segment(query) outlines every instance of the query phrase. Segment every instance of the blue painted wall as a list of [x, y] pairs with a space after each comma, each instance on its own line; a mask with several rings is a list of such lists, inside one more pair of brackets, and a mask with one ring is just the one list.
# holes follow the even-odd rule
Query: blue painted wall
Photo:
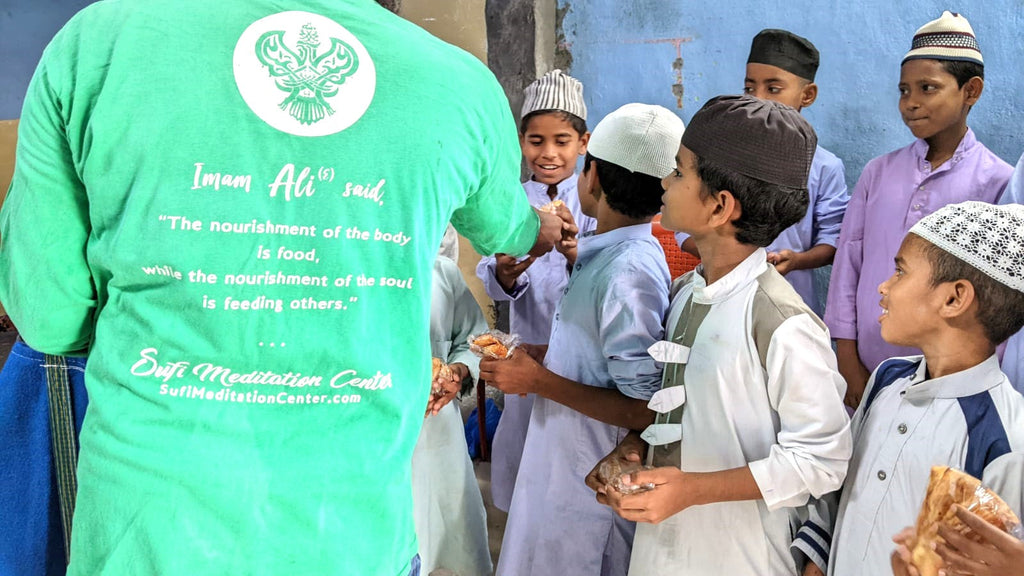
[[[901, 120], [897, 107], [899, 66], [916, 29], [948, 9], [962, 13], [972, 22], [986, 62], [986, 84], [982, 99], [970, 114], [969, 123], [983, 143], [1013, 165], [1024, 150], [1024, 0], [999, 0], [942, 2], [937, 0], [859, 0], [855, 2], [830, 0], [737, 0], [714, 2], [687, 0], [558, 0], [560, 9], [567, 11], [562, 22], [565, 44], [572, 57], [570, 72], [584, 83], [591, 125], [623, 103], [638, 101], [662, 105], [677, 111], [686, 122], [709, 98], [722, 93], [742, 93], [744, 69], [751, 38], [762, 28], [785, 28], [810, 39], [822, 54], [817, 79], [820, 93], [817, 102], [804, 112], [818, 132], [820, 143], [844, 159], [851, 188], [868, 159], [912, 142], [913, 138]], [[671, 89], [677, 78], [672, 66], [677, 55], [676, 46], [665, 39], [690, 39], [680, 44], [684, 92], [681, 110]]]
[[0, 119], [12, 119], [20, 117], [25, 92], [32, 75], [45, 47], [56, 33], [73, 15], [94, 0], [0, 0], [0, 80]]

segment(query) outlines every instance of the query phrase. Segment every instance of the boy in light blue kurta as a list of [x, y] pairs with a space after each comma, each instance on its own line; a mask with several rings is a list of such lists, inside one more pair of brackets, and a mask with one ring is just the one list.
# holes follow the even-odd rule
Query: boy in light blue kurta
[[578, 184], [583, 213], [597, 218], [596, 234], [579, 239], [578, 247], [559, 245], [572, 265], [572, 274], [556, 311], [543, 367], [521, 351], [508, 360], [482, 360], [480, 377], [508, 393], [537, 393], [496, 574], [546, 576], [624, 574], [628, 564], [635, 526], [597, 503], [582, 478], [631, 429], [643, 428], [654, 419], [646, 403], [660, 384], [662, 367], [649, 356], [647, 348], [662, 338], [670, 278], [662, 248], [651, 232], [650, 220], [661, 208], [660, 178], [670, 173], [683, 129], [682, 120], [662, 107], [630, 103], [609, 115], [594, 129], [584, 170]]

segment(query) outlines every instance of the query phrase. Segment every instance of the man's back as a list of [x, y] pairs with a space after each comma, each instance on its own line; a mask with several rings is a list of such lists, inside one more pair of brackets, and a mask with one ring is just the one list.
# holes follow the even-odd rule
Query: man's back
[[528, 250], [537, 231], [518, 184], [518, 149], [510, 112], [497, 83], [479, 62], [368, 1], [293, 2], [296, 11], [279, 13], [270, 2], [113, 2], [97, 3], [76, 16], [49, 47], [26, 97], [15, 178], [2, 220], [1, 296], [30, 344], [49, 353], [90, 352], [87, 381], [92, 406], [83, 432], [71, 573], [252, 574], [404, 574], [416, 549], [411, 520], [410, 459], [427, 393], [427, 327], [431, 265], [448, 218], [483, 252]]

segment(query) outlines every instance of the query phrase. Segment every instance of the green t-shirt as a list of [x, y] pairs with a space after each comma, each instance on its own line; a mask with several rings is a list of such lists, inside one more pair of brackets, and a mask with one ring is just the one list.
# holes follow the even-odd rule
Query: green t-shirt
[[87, 386], [91, 401], [81, 440], [78, 505], [74, 519], [71, 574], [249, 575], [404, 575], [416, 550], [411, 514], [411, 456], [429, 393], [428, 323], [432, 264], [448, 219], [483, 252], [525, 253], [532, 245], [540, 224], [521, 193], [517, 136], [507, 101], [492, 74], [477, 60], [366, 0], [302, 0], [286, 3], [297, 11], [279, 12], [281, 3], [259, 0], [108, 0], [84, 9], [50, 43], [31, 83], [21, 120], [15, 175], [0, 220], [0, 298], [30, 346], [52, 354], [88, 353]]

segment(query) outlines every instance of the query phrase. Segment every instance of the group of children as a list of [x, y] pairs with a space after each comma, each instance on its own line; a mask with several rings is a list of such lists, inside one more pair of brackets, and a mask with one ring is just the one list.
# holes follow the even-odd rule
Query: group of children
[[[817, 144], [817, 135], [798, 110], [815, 102], [818, 53], [810, 41], [783, 30], [764, 30], [753, 40], [742, 95], [713, 97], [685, 126], [673, 112], [657, 106], [630, 103], [609, 114], [588, 134], [581, 84], [556, 70], [528, 87], [520, 131], [525, 160], [534, 176], [523, 186], [535, 207], [562, 199], [559, 215], [579, 234], [539, 260], [499, 255], [482, 261], [477, 271], [492, 298], [511, 301], [511, 327], [524, 341], [509, 360], [481, 360], [478, 377], [506, 393], [505, 410], [495, 439], [492, 484], [496, 505], [509, 511], [497, 575], [631, 574], [910, 574], [904, 536], [892, 539], [916, 519], [932, 465], [949, 465], [978, 477], [1020, 513], [1024, 502], [1024, 399], [1003, 372], [1017, 373], [1023, 344], [1014, 336], [1024, 325], [1024, 207], [1019, 205], [1023, 167], [1007, 191], [1013, 169], [981, 145], [966, 124], [969, 111], [982, 94], [984, 66], [973, 31], [964, 16], [948, 13], [919, 29], [901, 65], [899, 109], [916, 142], [869, 162], [848, 201], [842, 162]], [[961, 573], [996, 573], [992, 567], [1021, 558], [1023, 544], [982, 532], [990, 547], [954, 537], [938, 552]], [[649, 221], [660, 212], [662, 226], [680, 233], [681, 246], [702, 258], [700, 267], [672, 281]], [[824, 314], [810, 272], [836, 259]], [[997, 346], [1009, 339], [1002, 370]], [[607, 469], [634, 470], [616, 481]]]

